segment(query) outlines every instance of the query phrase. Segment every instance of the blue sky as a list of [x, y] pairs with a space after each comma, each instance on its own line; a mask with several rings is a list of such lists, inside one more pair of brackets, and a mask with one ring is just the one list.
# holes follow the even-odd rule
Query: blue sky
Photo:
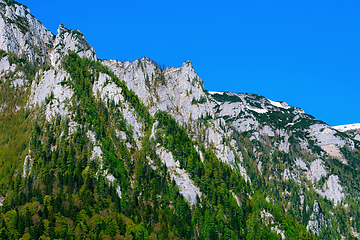
[[201, 1], [173, 1], [169, 0], [149, 1], [140, 0], [136, 1], [111, 0], [95, 1], [67, 1], [24, 0], [19, 2], [29, 7], [32, 13], [54, 34], [60, 23], [71, 29], [79, 29], [94, 48], [100, 58], [111, 58], [121, 60], [134, 60], [143, 56], [151, 58], [167, 66], [180, 67], [185, 60], [190, 60], [208, 90], [257, 93], [272, 100], [285, 101], [291, 105], [303, 108], [306, 112], [331, 125], [336, 125], [360, 122], [360, 1], [310, 0], [291, 0]]

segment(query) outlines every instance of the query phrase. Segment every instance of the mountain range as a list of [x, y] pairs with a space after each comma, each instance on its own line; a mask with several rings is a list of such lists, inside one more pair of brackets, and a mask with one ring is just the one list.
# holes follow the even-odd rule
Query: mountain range
[[122, 62], [111, 59], [98, 59], [96, 53], [79, 30], [70, 30], [61, 24], [55, 35], [46, 29], [30, 12], [26, 6], [11, 0], [0, 0], [0, 200], [1, 211], [0, 232], [1, 239], [264, 239], [360, 239], [360, 124], [347, 125], [332, 127], [296, 107], [255, 94], [208, 91], [189, 60], [179, 68], [166, 68], [152, 59], [144, 57], [132, 62]]

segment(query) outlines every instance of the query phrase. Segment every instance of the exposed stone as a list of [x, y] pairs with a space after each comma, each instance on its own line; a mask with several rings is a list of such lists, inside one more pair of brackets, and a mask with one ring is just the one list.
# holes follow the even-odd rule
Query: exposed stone
[[346, 145], [350, 147], [350, 149], [354, 150], [354, 143], [353, 141], [349, 139], [345, 140], [339, 136], [337, 135], [337, 131], [324, 124], [315, 124], [310, 126], [309, 132], [312, 139], [316, 141], [315, 143], [331, 156], [334, 157], [338, 158], [339, 160], [345, 164], [347, 164], [347, 160], [345, 159], [340, 151], [340, 148]]
[[260, 133], [263, 135], [268, 135], [270, 137], [274, 137], [275, 135], [275, 134], [272, 130], [270, 126], [266, 125], [260, 130]]
[[124, 101], [124, 98], [121, 93], [122, 93], [122, 89], [115, 84], [111, 79], [111, 77], [106, 74], [100, 72], [98, 80], [94, 82], [92, 92], [93, 90], [93, 95], [96, 96], [99, 94], [101, 99], [106, 102], [106, 100], [113, 100], [115, 104], [119, 104], [120, 102]]
[[91, 142], [92, 144], [96, 144], [96, 142], [95, 133], [89, 130], [88, 130], [86, 134], [88, 138]]
[[239, 198], [234, 192], [230, 190], [230, 191], [235, 199], [237, 203], [237, 204], [240, 208], [241, 205], [241, 202]]
[[290, 171], [288, 168], [284, 170], [283, 175], [283, 181], [286, 181], [292, 179], [299, 184], [301, 184], [300, 174], [296, 171]]
[[38, 76], [41, 77], [39, 82], [33, 81], [31, 88], [31, 93], [29, 101], [30, 106], [35, 107], [37, 104], [40, 105], [48, 98], [53, 94], [53, 98], [47, 106], [46, 111], [46, 120], [50, 121], [58, 114], [64, 117], [69, 115], [68, 107], [71, 103], [70, 99], [71, 99], [74, 94], [73, 90], [66, 86], [59, 84], [66, 79], [70, 79], [70, 75], [63, 70], [50, 69], [49, 71], [43, 72], [38, 73]]
[[179, 190], [180, 192], [188, 202], [192, 205], [196, 204], [197, 202], [196, 196], [200, 197], [201, 198], [202, 193], [201, 193], [199, 188], [195, 185], [192, 179], [190, 179], [189, 175], [186, 170], [180, 168], [179, 162], [174, 159], [172, 153], [167, 151], [162, 147], [161, 147], [156, 150], [157, 156], [158, 154], [162, 162], [166, 165], [171, 178], [171, 179], [175, 180], [176, 184], [179, 186]]
[[296, 158], [295, 162], [296, 166], [297, 166], [301, 169], [304, 170], [308, 170], [306, 163], [300, 158]]
[[100, 147], [101, 146], [94, 146], [93, 151], [92, 149], [92, 154], [90, 159], [91, 161], [95, 161], [100, 159], [102, 162], [102, 155], [103, 153]]
[[307, 172], [306, 175], [306, 177], [314, 183], [320, 180], [321, 178], [322, 177], [327, 175], [327, 172], [323, 164], [323, 162], [321, 159], [317, 159], [310, 163], [310, 168]]
[[0, 77], [2, 77], [6, 75], [10, 72], [14, 72], [16, 68], [16, 64], [12, 63], [10, 66], [9, 58], [10, 57], [6, 56], [2, 58], [0, 62]]
[[315, 199], [312, 214], [310, 215], [310, 219], [307, 226], [307, 230], [312, 232], [317, 235], [319, 235], [321, 228], [325, 223], [324, 216], [324, 214], [318, 202]]
[[48, 51], [52, 43], [53, 34], [44, 27], [35, 17], [30, 14], [30, 10], [22, 4], [14, 3], [8, 6], [3, 0], [3, 5], [0, 6], [0, 10], [1, 14], [0, 19], [0, 49], [8, 52], [12, 52], [18, 55], [27, 55], [28, 59], [32, 61], [39, 60], [40, 62], [44, 62], [48, 60]]
[[286, 239], [285, 232], [284, 230], [281, 230], [277, 224], [275, 224], [274, 220], [274, 216], [270, 213], [262, 209], [260, 213], [262, 219], [265, 224], [269, 226], [270, 224], [271, 228], [270, 226], [271, 231], [276, 233], [276, 234], [280, 235], [282, 239]]
[[30, 150], [29, 153], [25, 158], [23, 166], [23, 170], [22, 177], [26, 177], [30, 175], [33, 163], [33, 160], [30, 155]]
[[340, 184], [340, 181], [338, 176], [336, 175], [330, 175], [326, 182], [320, 190], [316, 189], [317, 192], [324, 197], [334, 202], [335, 206], [339, 204], [345, 198], [345, 194], [343, 192], [343, 188]]
[[53, 42], [54, 47], [50, 54], [51, 65], [55, 67], [59, 67], [61, 63], [60, 59], [68, 54], [69, 50], [77, 53], [80, 57], [84, 57], [88, 58], [92, 60], [97, 60], [97, 56], [93, 48], [89, 44], [84, 37], [82, 33], [78, 30], [72, 31], [74, 30], [69, 30], [62, 25], [60, 25], [57, 31], [57, 34], [54, 43]]

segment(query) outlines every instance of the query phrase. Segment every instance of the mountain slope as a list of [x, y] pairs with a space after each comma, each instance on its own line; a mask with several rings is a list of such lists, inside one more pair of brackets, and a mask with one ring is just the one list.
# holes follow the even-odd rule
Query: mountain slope
[[[273, 239], [355, 238], [360, 230], [358, 168], [360, 144], [354, 135], [340, 132], [306, 113], [301, 109], [254, 94], [240, 93], [208, 92], [189, 61], [180, 68], [162, 68], [154, 60], [143, 58], [130, 63], [113, 60], [98, 60], [95, 52], [79, 30], [68, 30], [61, 24], [54, 38], [30, 13], [27, 8], [13, 1], [2, 1], [2, 8], [6, 16], [22, 16], [21, 10], [42, 31], [29, 31], [3, 41], [0, 64], [0, 186], [1, 218], [0, 233], [2, 238], [42, 239], [47, 238], [65, 238], [164, 239]], [[21, 31], [24, 19], [13, 17], [11, 21], [4, 18], [4, 30], [11, 28]], [[11, 46], [15, 41], [32, 43], [19, 48]]]

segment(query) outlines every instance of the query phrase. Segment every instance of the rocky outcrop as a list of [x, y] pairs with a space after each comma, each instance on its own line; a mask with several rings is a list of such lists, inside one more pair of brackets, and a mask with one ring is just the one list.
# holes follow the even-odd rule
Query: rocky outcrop
[[181, 125], [190, 121], [195, 121], [201, 117], [208, 115], [213, 116], [212, 105], [208, 102], [208, 98], [203, 89], [203, 85], [202, 81], [195, 72], [190, 62], [185, 62], [181, 68], [170, 68], [162, 70], [153, 62], [148, 59], [144, 58], [133, 62], [126, 62], [124, 63], [113, 60], [103, 60], [102, 64], [110, 68], [117, 76], [121, 80], [125, 81], [128, 88], [134, 91], [149, 109], [152, 116], [159, 110], [166, 111], [172, 115]]
[[327, 172], [323, 162], [321, 159], [316, 159], [315, 161], [311, 162], [310, 167], [310, 168], [306, 173], [306, 177], [313, 183], [314, 183], [318, 182], [321, 178], [326, 176], [327, 174]]
[[350, 139], [344, 139], [340, 136], [337, 135], [337, 131], [336, 131], [325, 124], [315, 124], [311, 126], [310, 127], [308, 131], [310, 136], [312, 140], [315, 140], [315, 144], [322, 148], [329, 156], [339, 159], [343, 164], [347, 164], [347, 160], [343, 155], [340, 150], [341, 147], [347, 146], [351, 149], [354, 149], [354, 142]]
[[322, 227], [325, 223], [324, 216], [324, 214], [318, 202], [316, 201], [315, 200], [312, 213], [310, 217], [310, 219], [307, 226], [307, 229], [317, 235], [319, 235], [320, 231]]
[[50, 52], [50, 56], [51, 66], [58, 67], [61, 63], [60, 59], [64, 56], [68, 54], [68, 51], [73, 51], [77, 53], [80, 57], [84, 57], [88, 58], [92, 60], [97, 60], [97, 56], [93, 48], [89, 44], [84, 37], [82, 33], [78, 30], [71, 30], [67, 29], [64, 25], [60, 25], [57, 31], [57, 34], [53, 44], [54, 46], [53, 50]]
[[[320, 206], [326, 197], [328, 206], [344, 204], [349, 193], [342, 182], [343, 176], [332, 171], [331, 162], [335, 158], [351, 167], [350, 160], [346, 159], [342, 152], [345, 146], [350, 152], [355, 150], [360, 136], [358, 129], [347, 129], [346, 134], [339, 133], [340, 128], [333, 128], [305, 113], [302, 109], [290, 106], [284, 102], [276, 102], [255, 94], [205, 91], [203, 83], [190, 62], [186, 62], [179, 68], [162, 68], [152, 60], [143, 58], [132, 62], [121, 62], [114, 60], [103, 60], [99, 61], [106, 66], [137, 95], [146, 106], [153, 117], [158, 110], [166, 111], [186, 130], [202, 162], [206, 163], [208, 156], [204, 150], [209, 151], [215, 155], [219, 161], [227, 164], [244, 178], [249, 186], [256, 188], [261, 184], [272, 184], [267, 186], [259, 186], [264, 189], [269, 186], [275, 186], [279, 196], [270, 195], [274, 188], [267, 191], [273, 202], [283, 204], [285, 211], [296, 209], [300, 204], [301, 214], [311, 214], [307, 229], [318, 235], [324, 224], [324, 214]], [[97, 55], [79, 30], [69, 30], [60, 24], [55, 37], [32, 16], [27, 8], [17, 3], [8, 4], [0, 0], [0, 49], [18, 54], [26, 54], [30, 60], [49, 64], [38, 71], [32, 83], [27, 105], [34, 110], [38, 105], [43, 111], [48, 122], [52, 122], [58, 115], [69, 119], [69, 135], [73, 134], [81, 125], [75, 121], [75, 114], [70, 111], [73, 101], [74, 91], [63, 82], [72, 81], [70, 75], [62, 66], [63, 60], [70, 50], [81, 56], [98, 62]], [[126, 90], [112, 79], [111, 74], [99, 73], [93, 80], [92, 93], [97, 101], [102, 101], [104, 105], [119, 112], [117, 120], [123, 121], [126, 126], [120, 130], [116, 125], [109, 127], [113, 141], [122, 141], [131, 154], [142, 149], [142, 140], [147, 138], [144, 122], [131, 104], [124, 99]], [[202, 194], [186, 170], [181, 168], [172, 153], [154, 142], [157, 122], [154, 123], [150, 139], [156, 153], [155, 157], [145, 156], [154, 171], [158, 166], [154, 162], [158, 156], [167, 168], [169, 179], [175, 181], [182, 195], [190, 205], [195, 205]], [[121, 198], [121, 190], [115, 177], [103, 166], [102, 157], [101, 140], [95, 139], [95, 129], [86, 131], [91, 143], [89, 161], [100, 161], [100, 170], [95, 174], [103, 176], [109, 185], [116, 186], [117, 193]], [[0, 75], [2, 82], [9, 81], [3, 77], [15, 71], [17, 65], [9, 60], [9, 55], [0, 59]], [[24, 72], [18, 71], [10, 81], [10, 86], [14, 88], [27, 87]], [[261, 216], [272, 224], [271, 230], [285, 237], [282, 227], [276, 224], [271, 214], [263, 212]], [[23, 176], [27, 176], [30, 170], [31, 158], [26, 156], [24, 165]], [[231, 192], [240, 207], [242, 201], [235, 193]], [[135, 154], [129, 157], [129, 162], [134, 163]], [[7, 105], [3, 102], [0, 106], [0, 113]], [[131, 175], [130, 182], [137, 177]], [[314, 203], [312, 213], [310, 204]], [[296, 192], [298, 185], [301, 191]]]
[[29, 103], [31, 107], [39, 106], [47, 99], [49, 99], [49, 104], [47, 104], [46, 113], [46, 118], [49, 122], [58, 114], [64, 117], [69, 115], [68, 107], [72, 104], [70, 100], [74, 94], [73, 90], [66, 86], [61, 84], [61, 82], [67, 79], [70, 79], [70, 75], [65, 71], [60, 69], [57, 71], [54, 69], [50, 69], [47, 71], [41, 71], [37, 74], [36, 78], [40, 79], [38, 82], [34, 80], [31, 89], [31, 93]]
[[340, 181], [338, 176], [336, 175], [330, 175], [326, 182], [324, 184], [321, 189], [316, 189], [317, 192], [324, 197], [334, 202], [335, 206], [341, 203], [341, 202], [345, 197], [345, 195], [343, 191], [343, 187], [340, 185]]
[[193, 180], [191, 180], [189, 175], [187, 171], [183, 169], [180, 168], [180, 166], [179, 162], [175, 160], [171, 152], [166, 151], [164, 147], [160, 147], [156, 149], [157, 156], [158, 154], [161, 160], [166, 166], [172, 180], [174, 180], [178, 186], [180, 192], [188, 202], [192, 205], [196, 204], [197, 202], [197, 198], [199, 198], [200, 200], [202, 194], [199, 188], [195, 185]]
[[34, 16], [30, 14], [30, 10], [25, 6], [14, 2], [8, 1], [9, 3], [3, 0], [0, 0], [0, 49], [20, 55], [26, 55], [30, 61], [45, 62], [49, 60], [48, 52], [52, 45], [53, 38], [53, 34], [44, 27]]

